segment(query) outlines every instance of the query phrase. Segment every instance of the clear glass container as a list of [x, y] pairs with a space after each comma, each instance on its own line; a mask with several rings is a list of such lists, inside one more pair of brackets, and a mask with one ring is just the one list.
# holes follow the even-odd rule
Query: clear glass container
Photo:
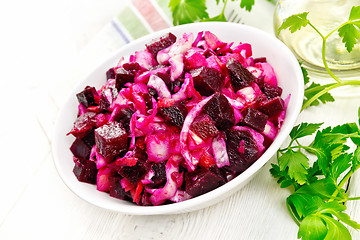
[[[278, 35], [278, 30], [284, 20], [291, 15], [305, 12], [309, 12], [307, 17], [314, 26], [325, 36], [337, 27], [348, 20], [351, 8], [360, 5], [360, 0], [279, 0], [276, 6], [274, 16], [274, 28], [276, 36], [288, 46], [299, 59], [303, 61], [303, 65], [314, 74], [320, 76], [325, 76], [326, 74], [322, 58], [322, 38], [309, 25], [294, 33], [287, 30], [282, 30]], [[360, 43], [358, 42], [350, 53], [346, 49], [345, 45], [336, 31], [327, 40], [325, 57], [329, 66], [336, 75], [344, 78], [349, 77], [360, 76]]]

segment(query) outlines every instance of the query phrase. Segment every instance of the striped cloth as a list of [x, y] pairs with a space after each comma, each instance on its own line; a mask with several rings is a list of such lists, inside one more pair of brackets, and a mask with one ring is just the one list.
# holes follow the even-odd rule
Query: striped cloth
[[119, 13], [111, 22], [112, 28], [118, 33], [121, 38], [123, 44], [129, 43], [131, 41], [146, 35], [152, 32], [156, 31], [172, 26], [172, 22], [171, 13], [168, 7], [169, 1], [167, 0], [130, 0]]

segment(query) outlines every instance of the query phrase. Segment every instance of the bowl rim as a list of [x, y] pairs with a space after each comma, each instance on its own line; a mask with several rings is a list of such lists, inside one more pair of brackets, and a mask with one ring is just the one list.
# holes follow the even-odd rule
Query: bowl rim
[[[103, 61], [78, 83], [65, 100], [63, 105], [60, 109], [55, 124], [52, 146], [53, 161], [60, 177], [67, 187], [79, 197], [88, 202], [96, 206], [106, 209], [127, 214], [138, 215], [154, 215], [173, 214], [187, 212], [206, 207], [222, 200], [240, 189], [239, 185], [243, 185], [255, 175], [271, 158], [284, 141], [294, 125], [301, 110], [304, 89], [302, 72], [296, 58], [286, 45], [272, 35], [262, 30], [250, 26], [227, 22], [203, 22], [201, 23], [192, 23], [172, 27], [155, 32], [135, 40], [122, 47]], [[66, 133], [60, 131], [62, 123], [61, 118], [66, 112], [65, 106], [75, 94], [77, 89], [83, 88], [85, 83], [88, 82], [92, 75], [101, 70], [103, 71], [104, 66], [110, 61], [115, 63], [119, 58], [120, 54], [126, 49], [130, 49], [142, 42], [143, 44], [156, 37], [169, 32], [173, 32], [180, 31], [187, 32], [186, 28], [197, 28], [199, 32], [201, 28], [208, 29], [215, 27], [224, 27], [233, 27], [242, 31], [249, 32], [272, 39], [289, 57], [288, 61], [296, 68], [296, 63], [299, 67], [296, 69], [296, 81], [298, 92], [294, 95], [298, 98], [294, 99], [293, 93], [291, 100], [295, 102], [293, 108], [293, 114], [289, 116], [286, 114], [284, 123], [273, 142], [260, 158], [255, 161], [251, 166], [232, 180], [221, 186], [209, 192], [199, 196], [182, 202], [165, 205], [155, 206], [139, 206], [134, 204], [123, 206], [120, 204], [108, 204], [96, 201], [90, 196], [86, 196], [82, 193], [77, 192], [73, 187], [73, 183], [62, 170], [60, 161], [61, 157], [59, 143], [61, 137], [64, 138]], [[113, 198], [117, 201], [125, 201]], [[134, 48], [133, 52], [139, 50]], [[100, 192], [103, 194], [109, 194]]]

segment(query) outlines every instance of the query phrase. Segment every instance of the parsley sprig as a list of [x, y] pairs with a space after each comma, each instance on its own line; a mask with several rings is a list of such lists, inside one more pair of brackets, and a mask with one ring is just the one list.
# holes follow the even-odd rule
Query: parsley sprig
[[[291, 139], [287, 147], [278, 150], [278, 158], [277, 164], [272, 164], [270, 171], [282, 188], [291, 188], [293, 192], [286, 200], [286, 204], [288, 209], [295, 221], [299, 225], [298, 238], [305, 240], [329, 239], [336, 240], [343, 240], [352, 239], [349, 231], [344, 224], [356, 229], [360, 229], [360, 224], [350, 219], [349, 215], [345, 214], [346, 207], [345, 202], [353, 200], [360, 200], [360, 197], [350, 197], [344, 188], [349, 179], [360, 166], [360, 131], [359, 126], [355, 123], [349, 123], [333, 127], [328, 127], [320, 130], [322, 123], [317, 124], [311, 123], [301, 123], [293, 128], [290, 134]], [[311, 144], [303, 144], [305, 138], [315, 135]], [[354, 147], [356, 151], [351, 151]]]
[[[311, 22], [308, 18], [308, 12], [293, 15], [284, 20], [284, 21], [278, 30], [279, 32], [286, 29], [293, 33], [300, 30], [304, 27], [309, 26], [318, 33], [322, 40], [322, 61], [327, 72], [336, 82], [324, 85], [317, 84], [312, 82], [310, 85], [306, 85], [304, 102], [302, 110], [310, 106], [318, 105], [320, 101], [323, 103], [335, 101], [329, 92], [334, 89], [345, 86], [349, 86], [360, 85], [360, 80], [342, 80], [335, 75], [329, 67], [325, 57], [326, 53], [326, 45], [328, 38], [337, 32], [345, 46], [348, 52], [352, 52], [354, 45], [360, 40], [360, 6], [352, 6], [348, 20], [334, 29], [326, 35], [320, 32]], [[305, 84], [309, 83], [308, 78], [306, 83], [305, 79]]]
[[[222, 0], [223, 4], [223, 8], [219, 14], [215, 16], [210, 18], [207, 9], [205, 0], [170, 0], [169, 7], [172, 13], [173, 23], [174, 25], [178, 25], [200, 21], [227, 21], [225, 14], [225, 9], [229, 1], [229, 0]], [[255, 0], [237, 0], [240, 1], [240, 7], [248, 11], [251, 11], [254, 4], [255, 4]], [[276, 0], [267, 0], [275, 4]], [[216, 0], [216, 3], [219, 4], [221, 0]], [[238, 1], [236, 0], [230, 0], [232, 1]]]

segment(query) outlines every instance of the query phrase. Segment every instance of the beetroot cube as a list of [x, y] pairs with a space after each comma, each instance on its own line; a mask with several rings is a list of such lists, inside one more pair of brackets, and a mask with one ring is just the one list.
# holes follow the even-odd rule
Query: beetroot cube
[[84, 159], [88, 159], [90, 155], [91, 147], [90, 147], [81, 139], [76, 139], [71, 146], [70, 149], [74, 156], [80, 158]]
[[192, 172], [187, 173], [185, 176], [186, 182], [185, 190], [190, 196], [195, 197], [201, 195], [210, 191], [224, 184], [225, 182], [223, 178], [217, 175], [211, 171], [205, 168], [201, 168], [196, 170]]
[[86, 86], [84, 90], [76, 95], [77, 98], [79, 103], [85, 106], [86, 108], [90, 106], [94, 106], [96, 105], [96, 101], [95, 99], [97, 95], [98, 95], [96, 90], [94, 87]]
[[67, 134], [71, 134], [74, 136], [78, 138], [81, 138], [85, 136], [92, 130], [96, 123], [96, 118], [95, 120], [96, 114], [97, 113], [91, 112], [87, 112], [77, 117], [77, 119], [75, 121], [72, 130]]
[[119, 91], [124, 87], [126, 83], [130, 82], [134, 82], [135, 75], [134, 73], [123, 68], [118, 68], [116, 69], [115, 84], [115, 88]]
[[284, 101], [280, 98], [282, 97], [277, 96], [277, 97], [270, 99], [260, 103], [258, 109], [262, 112], [269, 116], [273, 116], [278, 114], [284, 110]]
[[265, 114], [251, 107], [249, 107], [242, 111], [242, 115], [243, 117], [241, 121], [239, 122], [241, 123], [249, 126], [260, 132], [262, 132], [264, 129], [268, 119], [268, 116]]
[[129, 108], [122, 108], [116, 113], [114, 117], [114, 121], [116, 121], [121, 122], [123, 127], [124, 127], [129, 134], [130, 131], [130, 122], [131, 118], [134, 113], [134, 111]]
[[193, 70], [190, 72], [193, 78], [194, 83], [194, 87], [201, 95], [208, 96], [212, 95], [213, 93], [220, 92], [225, 80], [222, 74], [217, 70], [216, 69], [203, 66], [204, 67], [197, 68]]
[[138, 72], [143, 69], [141, 67], [139, 64], [140, 63], [135, 62], [131, 62], [127, 63], [124, 63], [122, 67], [127, 71], [134, 72]]
[[231, 128], [225, 132], [227, 141], [226, 142], [226, 146], [230, 164], [229, 166], [224, 166], [224, 168], [230, 172], [236, 172], [240, 173], [244, 171], [259, 157], [259, 153], [258, 148], [256, 142], [252, 136], [252, 134], [247, 130], [243, 130]]
[[114, 157], [118, 155], [122, 152], [127, 150], [127, 134], [126, 130], [122, 127], [121, 123], [115, 122], [110, 122], [100, 127], [95, 130], [95, 139], [97, 150], [104, 158], [111, 161]]
[[107, 80], [111, 79], [115, 79], [115, 72], [114, 68], [110, 68], [106, 73], [106, 78]]
[[235, 91], [235, 92], [242, 88], [247, 86], [251, 84], [251, 83], [255, 81], [255, 78], [252, 73], [247, 70], [240, 62], [235, 59], [231, 59], [227, 61], [226, 67], [227, 67], [232, 86]]
[[231, 127], [235, 124], [235, 121], [234, 112], [232, 107], [228, 101], [225, 96], [219, 93], [216, 93], [204, 106], [202, 110], [205, 113], [210, 116], [213, 121], [215, 122], [215, 126], [221, 131], [225, 130]]
[[159, 107], [158, 110], [160, 114], [165, 120], [173, 125], [180, 127], [182, 127], [183, 124], [186, 116], [187, 115], [187, 111], [185, 106], [183, 102], [174, 102], [176, 103], [171, 106], [167, 107]]
[[202, 115], [204, 116], [200, 116], [195, 119], [190, 128], [191, 130], [201, 138], [204, 140], [208, 139], [208, 138], [217, 136], [219, 133], [218, 129], [216, 128], [215, 123], [208, 115]]
[[142, 159], [138, 159], [136, 165], [132, 166], [127, 166], [121, 167], [118, 171], [119, 174], [123, 177], [127, 179], [134, 185], [136, 185], [146, 174], [149, 171], [150, 167], [149, 163], [146, 160]]
[[118, 199], [125, 200], [131, 200], [131, 196], [130, 192], [125, 192], [121, 185], [121, 176], [117, 175], [114, 175], [109, 177], [110, 188], [109, 193], [110, 196]]
[[154, 175], [151, 179], [152, 183], [146, 185], [147, 187], [152, 188], [160, 188], [164, 187], [165, 184], [167, 179], [166, 177], [165, 162], [161, 162], [159, 163], [155, 163], [151, 165], [151, 169], [153, 170], [154, 174]]
[[279, 96], [281, 96], [282, 92], [282, 88], [281, 88], [277, 86], [272, 85], [268, 83], [264, 82], [262, 86], [261, 85], [261, 89], [265, 95], [269, 98], [273, 98]]
[[176, 36], [171, 33], [168, 33], [158, 38], [154, 39], [148, 44], [146, 44], [146, 47], [147, 49], [154, 57], [156, 59], [157, 54], [159, 51], [164, 49], [168, 47], [173, 44], [176, 40], [177, 39]]
[[73, 170], [73, 172], [79, 181], [82, 182], [94, 184], [96, 184], [97, 172], [96, 164], [92, 161], [75, 157], [74, 156], [74, 160], [75, 164]]

